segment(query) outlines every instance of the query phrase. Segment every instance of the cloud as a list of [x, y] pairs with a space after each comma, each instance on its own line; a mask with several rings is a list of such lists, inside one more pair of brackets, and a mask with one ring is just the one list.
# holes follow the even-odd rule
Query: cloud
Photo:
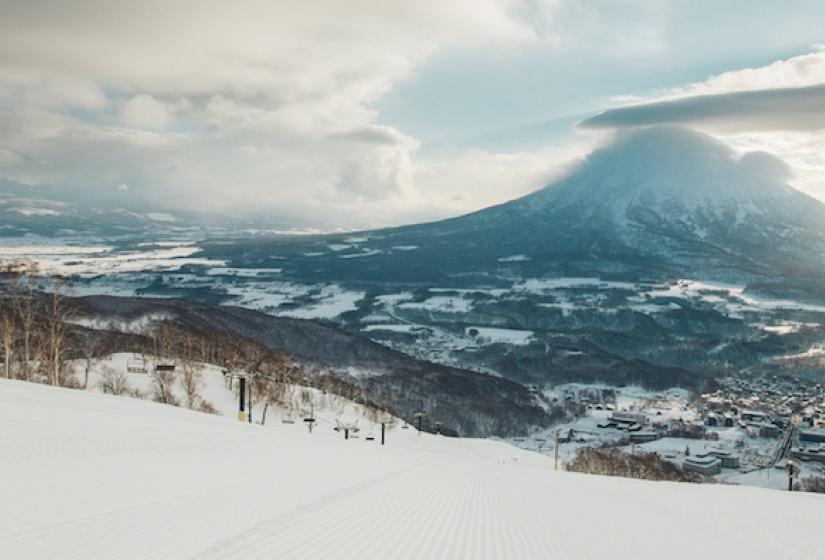
[[804, 87], [735, 92], [712, 95], [698, 95], [639, 104], [607, 110], [593, 117], [584, 120], [580, 125], [584, 128], [624, 128], [655, 125], [689, 125], [715, 132], [732, 133], [748, 131], [805, 130], [817, 130], [825, 128], [825, 84]]
[[712, 76], [705, 80], [670, 90], [665, 97], [676, 98], [691, 95], [704, 95], [770, 89], [798, 88], [825, 83], [825, 45], [814, 45], [812, 52], [777, 61], [764, 66], [731, 71]]
[[559, 146], [548, 146], [538, 150], [501, 153], [474, 148], [466, 149], [456, 154], [451, 153], [416, 166], [414, 177], [416, 183], [427, 186], [420, 192], [421, 204], [427, 218], [443, 217], [445, 212], [451, 215], [457, 215], [525, 195], [557, 179], [582, 160], [595, 144], [602, 143], [605, 139], [604, 135], [588, 133], [578, 135], [571, 140]]
[[[769, 166], [761, 168], [764, 173], [776, 172], [786, 178], [792, 169], [790, 180], [795, 187], [819, 199], [825, 199], [825, 63], [825, 47], [817, 44], [811, 52], [758, 67], [726, 72], [695, 83], [672, 89], [646, 99], [637, 97], [625, 100], [633, 103], [610, 109], [579, 123], [582, 129], [623, 129], [661, 124], [686, 126], [712, 133], [726, 142], [750, 161], [755, 159], [757, 167], [762, 164]], [[776, 160], [763, 158], [746, 152], [759, 152], [774, 156], [785, 163], [778, 169]]]
[[763, 151], [751, 151], [743, 154], [740, 158], [740, 164], [748, 169], [754, 177], [771, 178], [777, 181], [786, 181], [791, 178], [792, 174], [791, 169], [783, 160], [773, 155]]
[[786, 130], [802, 131], [825, 129], [825, 46], [816, 44], [811, 52], [758, 67], [725, 72], [700, 81], [666, 91], [646, 99], [634, 96], [618, 96], [616, 100], [628, 104], [607, 110], [580, 123], [583, 128], [623, 128], [664, 124], [687, 125], [718, 133], [732, 133]]
[[741, 153], [753, 151], [767, 152], [781, 159], [793, 170], [793, 177], [789, 180], [795, 187], [821, 200], [825, 200], [825, 144], [825, 133], [820, 130], [815, 131], [761, 132], [749, 132], [722, 136], [725, 142]]
[[6, 164], [6, 165], [19, 162], [21, 160], [20, 156], [13, 151], [0, 147], [0, 164]]
[[[577, 150], [554, 150], [541, 147], [568, 141], [570, 124], [556, 120], [591, 108], [604, 95], [603, 88], [621, 89], [637, 83], [673, 83], [684, 70], [704, 63], [712, 44], [716, 63], [756, 56], [770, 49], [781, 51], [818, 32], [806, 10], [789, 11], [792, 21], [807, 20], [807, 35], [784, 20], [773, 26], [787, 41], [738, 44], [755, 22], [762, 26], [767, 15], [742, 15], [736, 7], [713, 10], [714, 21], [742, 23], [741, 29], [699, 34], [710, 40], [696, 41], [696, 22], [707, 23], [707, 10], [651, 0], [584, 1], [548, 0], [423, 0], [414, 2], [365, 0], [300, 2], [193, 0], [116, 3], [100, 0], [0, 2], [0, 178], [82, 192], [89, 201], [110, 195], [115, 204], [158, 204], [175, 208], [273, 212], [358, 226], [444, 216], [499, 202], [538, 187], [552, 174], [556, 158], [577, 155], [591, 140], [576, 139]], [[788, 157], [799, 180], [811, 185], [825, 153], [818, 131], [805, 129], [817, 120], [790, 112], [795, 132], [776, 132], [770, 101], [760, 99], [757, 117], [741, 94], [780, 87], [786, 90], [817, 87], [825, 73], [825, 51], [820, 49], [762, 67], [729, 72], [633, 102], [649, 104], [711, 96], [697, 105], [647, 107], [647, 120], [685, 123], [721, 134], [739, 150], [762, 150]], [[432, 94], [416, 100], [416, 86]], [[478, 76], [458, 70], [476, 65]], [[393, 105], [392, 92], [407, 98]], [[426, 67], [438, 71], [427, 81]], [[421, 114], [409, 114], [416, 102]], [[112, 187], [128, 183], [128, 192]]]
[[160, 102], [150, 95], [144, 94], [139, 94], [126, 101], [122, 106], [120, 112], [120, 118], [126, 125], [137, 128], [160, 129], [165, 129], [170, 120], [169, 112], [164, 103]]
[[269, 209], [311, 216], [355, 216], [361, 207], [387, 223], [427, 198], [416, 183], [415, 155], [421, 143], [397, 128], [381, 124], [373, 104], [399, 83], [413, 76], [422, 64], [446, 50], [503, 47], [536, 41], [536, 30], [520, 16], [520, 0], [468, 0], [377, 3], [373, 1], [289, 3], [254, 0], [242, 4], [226, 1], [139, 2], [127, 5], [101, 1], [82, 0], [77, 2], [4, 3], [0, 27], [0, 146], [3, 150], [1, 176], [30, 184], [47, 183], [88, 193], [113, 191], [112, 185], [129, 184], [128, 190], [117, 190], [117, 204], [159, 201], [171, 207], [244, 211]]

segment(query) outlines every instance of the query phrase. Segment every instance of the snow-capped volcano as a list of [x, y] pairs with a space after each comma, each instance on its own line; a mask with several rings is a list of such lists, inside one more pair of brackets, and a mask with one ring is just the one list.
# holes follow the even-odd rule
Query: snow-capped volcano
[[[825, 269], [825, 205], [788, 185], [789, 169], [774, 156], [757, 152], [739, 155], [722, 143], [702, 133], [676, 128], [650, 128], [620, 134], [612, 143], [593, 152], [581, 165], [561, 180], [520, 199], [450, 220], [368, 232], [357, 246], [359, 259], [346, 259], [336, 252], [317, 254], [319, 245], [346, 243], [347, 236], [275, 241], [277, 251], [291, 262], [283, 269], [301, 278], [325, 278], [441, 281], [459, 274], [561, 275], [638, 278], [700, 277], [751, 281], [769, 278], [814, 278]], [[242, 248], [245, 260], [271, 252], [272, 245], [258, 243]], [[232, 258], [224, 247], [220, 248], [222, 256]]]
[[[696, 383], [705, 375], [721, 375], [733, 369], [765, 368], [768, 358], [799, 354], [820, 340], [825, 319], [818, 313], [825, 299], [825, 205], [789, 186], [789, 169], [779, 160], [765, 153], [739, 154], [708, 135], [677, 128], [648, 128], [618, 134], [612, 142], [593, 152], [564, 178], [525, 197], [467, 215], [437, 222], [345, 235], [237, 240], [231, 243], [206, 243], [205, 257], [226, 260], [236, 267], [278, 267], [282, 279], [299, 284], [336, 283], [365, 293], [355, 310], [335, 319], [339, 324], [403, 351], [437, 361], [495, 372], [523, 384], [591, 380], [659, 385]], [[477, 338], [464, 338], [480, 326], [526, 337], [521, 343], [479, 345]], [[784, 325], [788, 321], [813, 325], [810, 331], [775, 337], [759, 325]], [[696, 284], [695, 297], [673, 298], [673, 290]]]
[[593, 257], [631, 266], [636, 258], [660, 260], [662, 265], [698, 272], [745, 274], [790, 272], [801, 258], [822, 258], [825, 247], [825, 205], [788, 185], [790, 171], [782, 161], [766, 153], [752, 152], [739, 156], [727, 146], [707, 135], [683, 129], [657, 128], [630, 132], [619, 136], [615, 142], [591, 154], [581, 167], [559, 182], [519, 200], [477, 214], [468, 219], [486, 221], [501, 219], [544, 231], [548, 243], [561, 238], [585, 254], [594, 248]]

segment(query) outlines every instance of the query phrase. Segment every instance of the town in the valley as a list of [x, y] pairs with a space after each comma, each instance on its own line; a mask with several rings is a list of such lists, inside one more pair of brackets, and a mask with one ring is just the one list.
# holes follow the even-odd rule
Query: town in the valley
[[546, 431], [527, 437], [510, 439], [515, 446], [555, 455], [558, 440], [558, 454], [563, 461], [573, 457], [578, 449], [585, 447], [617, 447], [628, 453], [653, 453], [685, 470], [723, 482], [787, 489], [788, 481], [786, 470], [789, 460], [798, 463], [800, 470], [798, 477], [825, 475], [825, 385], [791, 377], [769, 376], [753, 379], [742, 376], [730, 376], [718, 380], [716, 391], [695, 394], [683, 389], [672, 389], [658, 392], [631, 386], [617, 387], [577, 384], [562, 385], [543, 393], [552, 404], [563, 403], [574, 418]]

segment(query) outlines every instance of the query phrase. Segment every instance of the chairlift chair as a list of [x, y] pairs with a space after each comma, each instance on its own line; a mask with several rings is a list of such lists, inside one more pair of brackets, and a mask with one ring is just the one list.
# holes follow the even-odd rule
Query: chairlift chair
[[127, 360], [127, 372], [132, 373], [147, 373], [146, 361], [142, 358], [131, 358]]
[[168, 371], [175, 371], [176, 367], [174, 361], [158, 361], [155, 365], [155, 372]]
[[307, 427], [309, 431], [311, 434], [314, 427], [317, 422], [316, 418], [314, 417], [314, 413], [309, 413], [311, 414], [307, 415], [303, 418], [303, 422]]

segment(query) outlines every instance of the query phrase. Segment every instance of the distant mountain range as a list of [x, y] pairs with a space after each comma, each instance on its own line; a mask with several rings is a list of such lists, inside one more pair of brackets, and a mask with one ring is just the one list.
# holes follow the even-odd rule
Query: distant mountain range
[[36, 235], [47, 237], [80, 238], [118, 241], [167, 239], [171, 236], [201, 239], [208, 236], [220, 236], [233, 234], [281, 231], [312, 231], [299, 222], [284, 216], [262, 215], [239, 217], [207, 212], [171, 210], [160, 205], [127, 204], [110, 195], [92, 201], [77, 195], [75, 191], [45, 186], [31, 186], [9, 181], [0, 181], [0, 238]]

